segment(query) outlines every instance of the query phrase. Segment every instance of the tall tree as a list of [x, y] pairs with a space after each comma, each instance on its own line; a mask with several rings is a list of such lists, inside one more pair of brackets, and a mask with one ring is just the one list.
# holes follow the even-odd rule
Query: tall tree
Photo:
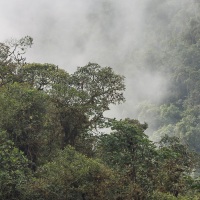
[[121, 199], [147, 199], [153, 190], [153, 178], [156, 173], [156, 161], [155, 157], [156, 153], [155, 145], [150, 141], [143, 131], [147, 128], [147, 124], [140, 124], [137, 120], [125, 119], [126, 120], [114, 121], [110, 124], [113, 132], [100, 136], [100, 140], [98, 146], [98, 153], [101, 159], [108, 165], [118, 171], [122, 176], [121, 181], [124, 186], [124, 190], [121, 191]]

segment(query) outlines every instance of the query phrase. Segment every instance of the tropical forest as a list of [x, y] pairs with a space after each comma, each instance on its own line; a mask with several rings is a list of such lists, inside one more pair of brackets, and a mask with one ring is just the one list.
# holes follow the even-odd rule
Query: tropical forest
[[[34, 48], [35, 39], [28, 35], [20, 38], [8, 38], [0, 43], [0, 200], [7, 200], [200, 200], [200, 194], [200, 2], [196, 0], [186, 1], [171, 1], [151, 0], [151, 3], [147, 4], [145, 18], [139, 43], [125, 55], [127, 62], [123, 63], [118, 60], [117, 68], [89, 61], [82, 66], [78, 66], [74, 72], [68, 72], [67, 68], [50, 63], [29, 62], [26, 55], [30, 49]], [[159, 91], [154, 91], [152, 96], [147, 90], [141, 90], [137, 103], [131, 103], [130, 94], [135, 95], [139, 93], [134, 91], [135, 87], [150, 78], [153, 82], [157, 76], [161, 77], [159, 84]], [[124, 105], [127, 115], [122, 118], [107, 116], [106, 112], [112, 112], [116, 105]], [[108, 15], [112, 17], [112, 4], [105, 3], [103, 16]], [[127, 78], [123, 73], [123, 67], [129, 74]], [[98, 16], [94, 14], [89, 18], [94, 20]], [[134, 81], [129, 84], [130, 79]]]

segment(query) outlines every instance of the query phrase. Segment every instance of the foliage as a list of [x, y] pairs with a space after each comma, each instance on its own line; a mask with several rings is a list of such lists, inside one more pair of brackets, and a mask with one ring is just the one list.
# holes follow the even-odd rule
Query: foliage
[[166, 135], [161, 139], [158, 152], [159, 154], [159, 161], [158, 159], [160, 169], [158, 175], [158, 189], [163, 192], [168, 192], [172, 194], [177, 197], [180, 193], [185, 194], [188, 190], [190, 186], [190, 185], [188, 181], [189, 176], [197, 166], [196, 166], [198, 157], [195, 153], [190, 151], [186, 145], [180, 143], [180, 140], [176, 137], [170, 137]]
[[172, 195], [168, 193], [164, 193], [157, 191], [155, 191], [152, 196], [151, 199], [154, 200], [198, 200], [199, 198], [199, 196], [195, 195], [191, 195], [183, 196], [175, 197]]
[[[145, 62], [149, 64], [149, 71], [158, 71], [165, 74], [167, 79], [171, 81], [166, 98], [158, 103], [147, 101], [139, 106], [139, 117], [145, 122], [147, 118], [148, 124], [142, 124], [137, 120], [127, 118], [123, 120], [104, 118], [104, 112], [109, 110], [110, 105], [125, 102], [123, 94], [125, 88], [123, 76], [117, 74], [109, 67], [102, 67], [95, 63], [89, 63], [85, 66], [78, 68], [72, 75], [53, 64], [26, 63], [23, 55], [28, 47], [32, 45], [32, 38], [27, 36], [19, 40], [13, 40], [9, 42], [0, 44], [0, 172], [0, 199], [20, 199], [24, 200], [37, 199], [44, 200], [49, 199], [76, 200], [97, 199], [121, 200], [134, 199], [139, 200], [152, 199], [199, 199], [198, 155], [192, 149], [199, 152], [199, 77], [199, 23], [200, 15], [192, 17], [185, 27], [179, 25], [180, 30], [175, 30], [177, 17], [185, 13], [177, 4], [170, 13], [166, 13], [165, 6], [170, 8], [171, 4], [155, 0], [150, 8], [148, 23], [151, 30], [148, 37], [157, 40], [164, 38], [160, 43], [150, 49], [146, 49], [141, 53]], [[148, 131], [157, 142], [153, 143], [146, 134]], [[107, 133], [97, 134], [101, 128], [108, 128]], [[158, 17], [162, 17], [153, 30], [152, 26]], [[160, 31], [160, 35], [156, 39], [154, 31]], [[166, 45], [165, 52], [161, 51], [162, 45]], [[192, 7], [188, 6], [188, 13]], [[185, 16], [182, 21], [187, 22]]]
[[154, 115], [161, 119], [161, 121], [150, 118], [148, 114], [149, 109], [144, 113], [145, 107], [139, 111], [141, 119], [147, 121], [150, 127], [149, 131], [156, 139], [165, 134], [170, 133], [168, 127], [172, 128], [170, 135], [175, 135], [181, 137], [182, 140], [188, 143], [191, 149], [195, 149], [195, 151], [199, 152], [198, 138], [199, 132], [198, 117], [199, 107], [200, 81], [199, 83], [200, 50], [199, 52], [200, 27], [199, 2], [194, 0], [190, 1], [184, 1], [180, 4], [173, 1], [172, 0], [159, 2], [160, 1], [155, 0], [149, 2], [147, 8], [149, 12], [147, 12], [147, 27], [144, 31], [148, 32], [147, 40], [151, 42], [150, 45], [144, 45], [142, 58], [144, 63], [148, 63], [148, 68], [163, 75], [168, 82], [168, 87], [164, 99], [154, 105], [155, 110]]
[[27, 158], [24, 156], [23, 152], [19, 151], [19, 149], [15, 147], [14, 143], [10, 140], [9, 139], [5, 131], [1, 131], [0, 134], [0, 199], [10, 200], [15, 199], [20, 197], [23, 191], [22, 189], [23, 189], [24, 184], [26, 184], [28, 180], [28, 176], [30, 176], [30, 172], [28, 166], [29, 163]]
[[47, 96], [43, 93], [32, 88], [28, 85], [23, 85], [21, 84], [16, 83], [12, 84], [9, 84], [4, 87], [0, 88], [0, 111], [1, 109], [0, 118], [0, 125], [1, 129], [6, 130], [10, 138], [19, 149], [24, 152], [27, 157], [32, 161], [34, 165], [37, 161], [38, 154], [40, 154], [39, 149], [42, 145], [45, 145], [45, 140], [48, 136], [48, 133], [44, 134], [46, 126], [45, 122], [46, 122], [45, 116], [47, 111], [46, 110], [48, 104], [48, 100]]
[[95, 200], [98, 199], [114, 199], [111, 192], [115, 185], [115, 175], [112, 170], [109, 169], [102, 164], [97, 160], [90, 159], [83, 155], [77, 152], [71, 147], [67, 146], [64, 150], [60, 151], [53, 161], [44, 165], [37, 170], [36, 179], [28, 185], [29, 190], [27, 191], [28, 199], [52, 199], [65, 200], [72, 199], [70, 200], [87, 199]]
[[31, 47], [33, 43], [33, 39], [29, 36], [26, 36], [18, 40], [15, 39], [9, 40], [5, 43], [0, 43], [0, 65], [3, 66], [9, 66], [9, 64], [14, 63], [20, 65], [24, 63], [26, 59], [26, 58], [22, 56], [24, 55], [28, 47]]
[[[127, 199], [147, 198], [151, 192], [153, 188], [153, 177], [155, 172], [156, 166], [156, 152], [154, 144], [152, 143], [144, 133], [144, 131], [147, 127], [146, 124], [141, 124], [136, 120], [127, 119], [123, 120], [117, 121], [112, 121], [111, 126], [113, 131], [109, 134], [103, 135], [100, 138], [99, 145], [100, 153], [100, 158], [110, 166], [119, 172], [123, 178], [122, 179], [123, 184], [126, 185], [126, 189], [123, 192], [128, 194]], [[130, 191], [132, 186], [133, 191], [129, 195], [129, 189]]]

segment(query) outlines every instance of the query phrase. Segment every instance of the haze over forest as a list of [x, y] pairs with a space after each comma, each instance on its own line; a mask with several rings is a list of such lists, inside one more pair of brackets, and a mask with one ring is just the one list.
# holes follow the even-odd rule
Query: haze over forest
[[[126, 77], [126, 103], [122, 106], [113, 110], [114, 113], [109, 115], [119, 118], [130, 117], [136, 117], [135, 110], [137, 104], [145, 99], [150, 99], [156, 102], [160, 102], [165, 96], [165, 92], [168, 85], [165, 75], [159, 72], [152, 70], [145, 56], [143, 56], [144, 52], [156, 47], [164, 52], [165, 44], [161, 44], [162, 39], [171, 31], [169, 25], [169, 17], [175, 17], [169, 13], [187, 6], [188, 1], [174, 1], [130, 0], [123, 1], [117, 0], [97, 0], [51, 1], [43, 0], [41, 1], [9, 0], [0, 2], [2, 8], [0, 20], [2, 27], [0, 37], [1, 41], [12, 38], [20, 38], [26, 35], [30, 35], [34, 40], [34, 45], [27, 53], [27, 61], [32, 62], [53, 63], [70, 72], [74, 72], [77, 66], [83, 66], [90, 62], [95, 62], [103, 66], [109, 66]], [[153, 21], [149, 21], [149, 17], [153, 15]], [[168, 31], [163, 36], [160, 31]], [[158, 28], [162, 29], [156, 33], [154, 31]], [[159, 8], [159, 12], [154, 14], [158, 10]]]
[[[196, 200], [200, 199], [200, 144], [200, 6], [200, 2], [196, 0], [61, 0], [54, 1], [48, 0], [33, 1], [26, 0], [0, 0], [0, 22], [1, 26], [0, 41], [0, 199], [7, 200], [29, 200], [33, 199], [50, 200], [100, 200], [104, 199], [115, 200]], [[25, 63], [23, 57], [27, 58]]]

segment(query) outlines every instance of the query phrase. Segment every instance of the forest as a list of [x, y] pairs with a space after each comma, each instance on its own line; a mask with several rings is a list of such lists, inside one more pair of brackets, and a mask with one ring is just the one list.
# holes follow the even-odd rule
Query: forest
[[[200, 37], [200, 3], [195, 0], [185, 2], [176, 6], [168, 4], [168, 9], [160, 0], [152, 0], [147, 13], [143, 38], [144, 42], [142, 48], [136, 48], [127, 56], [127, 60], [135, 62], [135, 72], [145, 66], [149, 67], [142, 70], [158, 73], [164, 76], [168, 83], [164, 98], [158, 101], [143, 98], [136, 110], [129, 107], [129, 112], [136, 112], [137, 119], [128, 117], [118, 119], [105, 116], [105, 112], [110, 110], [110, 106], [125, 103], [126, 77], [116, 72], [110, 67], [105, 67], [92, 62], [77, 68], [75, 72], [70, 73], [55, 64], [45, 63], [30, 63], [26, 61], [26, 52], [33, 44], [33, 38], [29, 36], [0, 43], [0, 199], [5, 200], [134, 200], [200, 200], [200, 156]], [[136, 72], [132, 78], [138, 79]]]

